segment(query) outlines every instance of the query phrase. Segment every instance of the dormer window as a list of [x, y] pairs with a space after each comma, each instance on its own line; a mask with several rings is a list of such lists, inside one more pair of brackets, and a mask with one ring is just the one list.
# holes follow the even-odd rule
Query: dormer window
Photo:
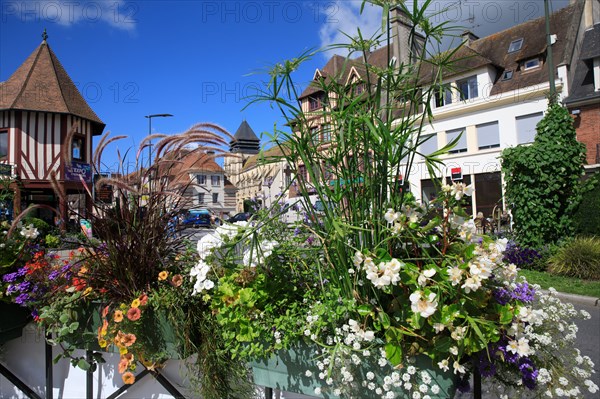
[[503, 81], [512, 79], [513, 75], [513, 71], [511, 70], [507, 70], [503, 72], [502, 79]]
[[435, 98], [435, 102], [436, 108], [442, 107], [446, 105], [452, 104], [452, 92], [450, 88], [451, 87], [445, 87], [437, 90]]
[[477, 98], [478, 96], [478, 91], [477, 76], [475, 75], [470, 77], [456, 81], [460, 96], [460, 100], [463, 101], [470, 99]]
[[526, 59], [523, 63], [524, 69], [525, 71], [529, 70], [534, 69], [540, 66], [540, 61], [538, 57], [527, 60]]
[[309, 111], [312, 111], [317, 109], [323, 107], [324, 103], [324, 97], [325, 99], [324, 93], [318, 93], [313, 95], [308, 98]]
[[521, 38], [511, 42], [509, 46], [508, 53], [512, 53], [520, 50], [522, 46], [523, 42], [523, 38]]

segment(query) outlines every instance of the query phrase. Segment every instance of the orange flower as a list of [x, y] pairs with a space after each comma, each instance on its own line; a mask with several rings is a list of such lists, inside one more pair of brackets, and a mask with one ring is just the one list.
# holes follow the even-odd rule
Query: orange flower
[[122, 355], [121, 356], [121, 360], [125, 360], [130, 364], [132, 363], [134, 359], [134, 355], [131, 353], [127, 353]]
[[158, 280], [161, 281], [162, 281], [166, 280], [168, 276], [168, 272], [166, 271], [161, 271], [158, 276]]
[[109, 310], [109, 306], [105, 306], [107, 307], [103, 308], [102, 313], [101, 311], [101, 315], [104, 319], [108, 314]]
[[120, 374], [123, 374], [127, 369], [129, 365], [129, 363], [127, 360], [123, 359], [122, 358], [118, 365], [118, 370]]
[[73, 285], [77, 291], [81, 291], [82, 290], [86, 287], [86, 281], [77, 277], [74, 277], [73, 280]]
[[140, 319], [141, 315], [141, 312], [139, 308], [130, 308], [127, 312], [127, 318], [132, 321], [136, 321]]
[[143, 294], [138, 298], [140, 302], [140, 306], [145, 306], [147, 304], [148, 300], [148, 296], [145, 294]]
[[84, 266], [79, 269], [78, 274], [80, 276], [84, 276], [88, 271], [88, 269]]
[[117, 322], [117, 323], [122, 321], [123, 319], [123, 312], [120, 310], [115, 310], [113, 318], [114, 321]]
[[182, 285], [183, 283], [183, 278], [181, 274], [178, 274], [173, 276], [171, 282], [174, 287], [178, 287]]
[[103, 319], [103, 324], [102, 326], [98, 328], [98, 335], [99, 339], [107, 334], [108, 323], [106, 319]]
[[133, 384], [135, 381], [135, 377], [132, 372], [127, 372], [122, 375], [122, 379], [125, 384]]
[[136, 341], [136, 336], [133, 334], [125, 334], [121, 340], [121, 342], [125, 347], [129, 347], [135, 343]]
[[141, 304], [140, 300], [136, 298], [132, 301], [131, 306], [133, 308], [138, 308]]

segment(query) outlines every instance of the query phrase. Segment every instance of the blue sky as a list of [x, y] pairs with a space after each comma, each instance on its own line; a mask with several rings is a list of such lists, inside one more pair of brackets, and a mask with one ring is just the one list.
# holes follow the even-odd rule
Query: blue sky
[[[253, 74], [281, 61], [297, 56], [306, 50], [319, 48], [343, 39], [341, 32], [355, 32], [357, 24], [369, 34], [380, 25], [380, 15], [375, 8], [368, 8], [363, 16], [359, 15], [360, 0], [331, 1], [327, 0], [217, 1], [133, 1], [119, 0], [97, 1], [14, 1], [0, 0], [0, 81], [6, 80], [40, 43], [43, 30], [47, 28], [49, 44], [90, 105], [107, 126], [112, 135], [130, 136], [108, 150], [104, 157], [105, 169], [116, 169], [116, 146], [122, 153], [129, 148], [136, 148], [142, 138], [148, 134], [148, 114], [171, 113], [173, 118], [153, 118], [151, 131], [170, 134], [182, 132], [197, 122], [214, 122], [233, 133], [245, 118], [259, 136], [264, 131], [272, 132], [274, 123], [282, 123], [276, 110], [264, 105], [243, 110], [247, 99], [266, 78], [265, 73]], [[439, 16], [470, 29], [481, 37], [543, 14], [543, 0], [469, 1], [438, 0], [433, 2], [433, 9], [450, 8]], [[301, 90], [312, 77], [315, 68], [323, 66], [329, 54], [320, 54], [299, 69], [296, 76]], [[552, 0], [552, 10], [568, 5], [568, 0]]]

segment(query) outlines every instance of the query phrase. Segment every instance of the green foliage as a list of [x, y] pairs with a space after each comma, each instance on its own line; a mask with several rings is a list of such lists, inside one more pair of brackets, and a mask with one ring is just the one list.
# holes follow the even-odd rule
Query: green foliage
[[525, 246], [540, 247], [548, 243], [556, 242], [563, 237], [573, 233], [571, 215], [580, 201], [580, 179], [583, 173], [583, 165], [585, 158], [585, 146], [577, 141], [572, 118], [566, 108], [556, 103], [551, 103], [545, 116], [537, 125], [537, 134], [532, 145], [507, 148], [502, 153], [501, 159], [506, 185], [506, 201], [511, 210], [515, 227], [516, 240]]
[[548, 272], [557, 275], [592, 280], [600, 280], [600, 237], [577, 237], [560, 248], [555, 255], [550, 258]]
[[573, 216], [573, 221], [576, 233], [582, 235], [591, 235], [600, 236], [600, 172], [597, 172], [594, 176], [586, 181], [585, 185], [587, 189], [582, 196], [581, 202], [574, 215]]
[[45, 238], [45, 243], [48, 249], [49, 248], [57, 248], [61, 245], [61, 241], [60, 237], [52, 234], [47, 234]]

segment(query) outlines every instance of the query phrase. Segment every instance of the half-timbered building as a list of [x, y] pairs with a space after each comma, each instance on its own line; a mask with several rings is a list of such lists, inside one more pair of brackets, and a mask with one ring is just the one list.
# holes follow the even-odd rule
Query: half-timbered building
[[[44, 31], [43, 41], [8, 79], [0, 84], [0, 173], [3, 178], [12, 180], [11, 186], [15, 192], [13, 203], [9, 205], [16, 215], [30, 204], [45, 204], [57, 209], [63, 217], [67, 218], [67, 205], [76, 206], [83, 212], [91, 209], [91, 198], [85, 196], [84, 183], [92, 183], [91, 161], [92, 155], [92, 137], [101, 134], [105, 125], [89, 106], [47, 43], [47, 36]], [[68, 196], [68, 202], [60, 200], [55, 194], [50, 181], [53, 172], [56, 176], [59, 185]], [[36, 216], [49, 221], [55, 220], [53, 212], [47, 209], [37, 209]], [[75, 133], [70, 141], [67, 136], [73, 128]]]

